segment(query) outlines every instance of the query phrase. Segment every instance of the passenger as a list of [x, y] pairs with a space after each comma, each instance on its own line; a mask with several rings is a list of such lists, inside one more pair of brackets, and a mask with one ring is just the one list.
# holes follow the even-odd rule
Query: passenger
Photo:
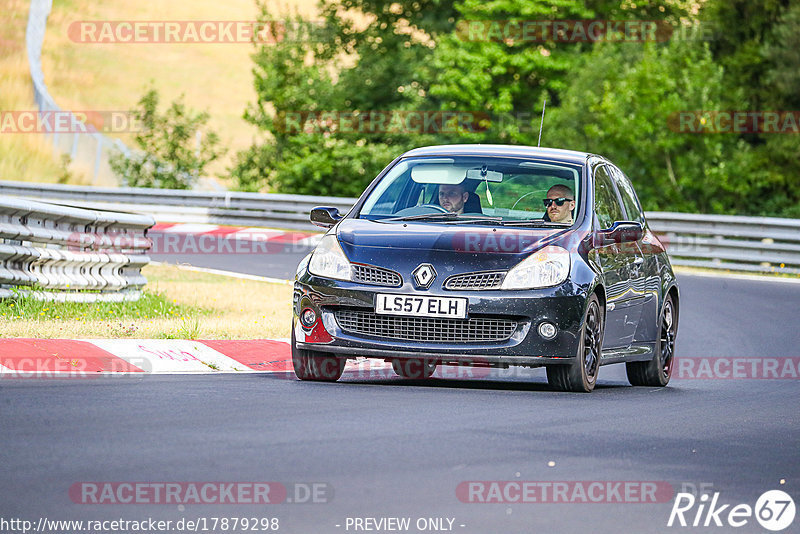
[[572, 190], [568, 186], [562, 185], [554, 185], [548, 191], [546, 197], [543, 201], [546, 211], [543, 218], [547, 221], [572, 224], [573, 222], [573, 211], [575, 207], [574, 195]]

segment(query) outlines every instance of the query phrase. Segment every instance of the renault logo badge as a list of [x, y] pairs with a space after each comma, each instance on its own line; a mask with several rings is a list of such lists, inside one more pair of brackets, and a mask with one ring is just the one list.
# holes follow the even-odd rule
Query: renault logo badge
[[436, 277], [437, 273], [432, 265], [426, 263], [418, 266], [412, 273], [415, 284], [420, 289], [428, 289]]

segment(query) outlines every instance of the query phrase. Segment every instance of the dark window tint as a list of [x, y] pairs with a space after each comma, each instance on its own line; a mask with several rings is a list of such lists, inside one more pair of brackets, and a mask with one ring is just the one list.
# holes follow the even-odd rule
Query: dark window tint
[[605, 229], [611, 227], [615, 221], [623, 220], [622, 210], [619, 203], [612, 181], [605, 167], [601, 166], [595, 168], [594, 178], [595, 200], [595, 212], [600, 224], [600, 229]]
[[627, 213], [627, 219], [633, 221], [644, 223], [644, 219], [640, 205], [638, 201], [632, 185], [627, 177], [617, 168], [611, 167], [612, 172], [625, 209]]

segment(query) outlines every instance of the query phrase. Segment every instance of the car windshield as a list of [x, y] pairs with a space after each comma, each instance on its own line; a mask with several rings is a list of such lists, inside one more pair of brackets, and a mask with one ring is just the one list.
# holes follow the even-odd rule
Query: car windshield
[[370, 193], [358, 214], [359, 218], [388, 222], [417, 221], [450, 224], [482, 224], [548, 226], [557, 225], [571, 225], [580, 201], [581, 166], [552, 160], [464, 156], [460, 157], [424, 157], [404, 159], [395, 164]]

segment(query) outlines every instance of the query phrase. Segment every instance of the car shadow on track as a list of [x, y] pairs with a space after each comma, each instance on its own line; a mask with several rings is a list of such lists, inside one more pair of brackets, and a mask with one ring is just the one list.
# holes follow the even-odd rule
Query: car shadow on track
[[[370, 385], [394, 387], [419, 387], [432, 388], [455, 389], [496, 390], [561, 393], [553, 388], [545, 381], [518, 381], [487, 379], [474, 379], [470, 380], [460, 379], [442, 379], [438, 378], [422, 379], [393, 378], [378, 380], [348, 380], [344, 377], [339, 382], [343, 384], [360, 385]], [[596, 385], [595, 392], [606, 390], [611, 391], [632, 388], [627, 384], [620, 384], [607, 383]]]
[[[552, 388], [547, 382], [540, 379], [527, 381], [523, 380], [500, 380], [491, 378], [471, 379], [438, 378], [414, 379], [395, 377], [369, 378], [350, 377], [346, 373], [336, 383], [316, 382], [302, 382], [307, 384], [343, 387], [351, 386], [416, 387], [438, 389], [465, 389], [495, 391], [510, 391], [562, 393]], [[675, 388], [635, 388], [626, 383], [620, 382], [607, 382], [596, 384], [595, 393], [627, 390], [632, 391], [651, 391]], [[273, 373], [261, 375], [266, 378], [294, 381], [298, 381], [293, 373]]]
[[[551, 387], [543, 374], [533, 371], [529, 374], [500, 377], [491, 374], [465, 377], [459, 376], [435, 376], [425, 379], [415, 379], [399, 377], [391, 370], [374, 370], [365, 373], [357, 369], [348, 369], [336, 383], [317, 382], [304, 382], [304, 384], [340, 386], [421, 387], [435, 389], [463, 389], [499, 391], [543, 392], [552, 394], [572, 392], [561, 392]], [[633, 392], [648, 393], [663, 392], [667, 394], [674, 394], [684, 390], [676, 384], [671, 384], [665, 388], [651, 387], [633, 387], [624, 378], [624, 371], [609, 374], [605, 379], [601, 376], [594, 390], [594, 394], [626, 391], [632, 394]], [[265, 378], [295, 381], [300, 382], [292, 371], [287, 372], [263, 374]]]

